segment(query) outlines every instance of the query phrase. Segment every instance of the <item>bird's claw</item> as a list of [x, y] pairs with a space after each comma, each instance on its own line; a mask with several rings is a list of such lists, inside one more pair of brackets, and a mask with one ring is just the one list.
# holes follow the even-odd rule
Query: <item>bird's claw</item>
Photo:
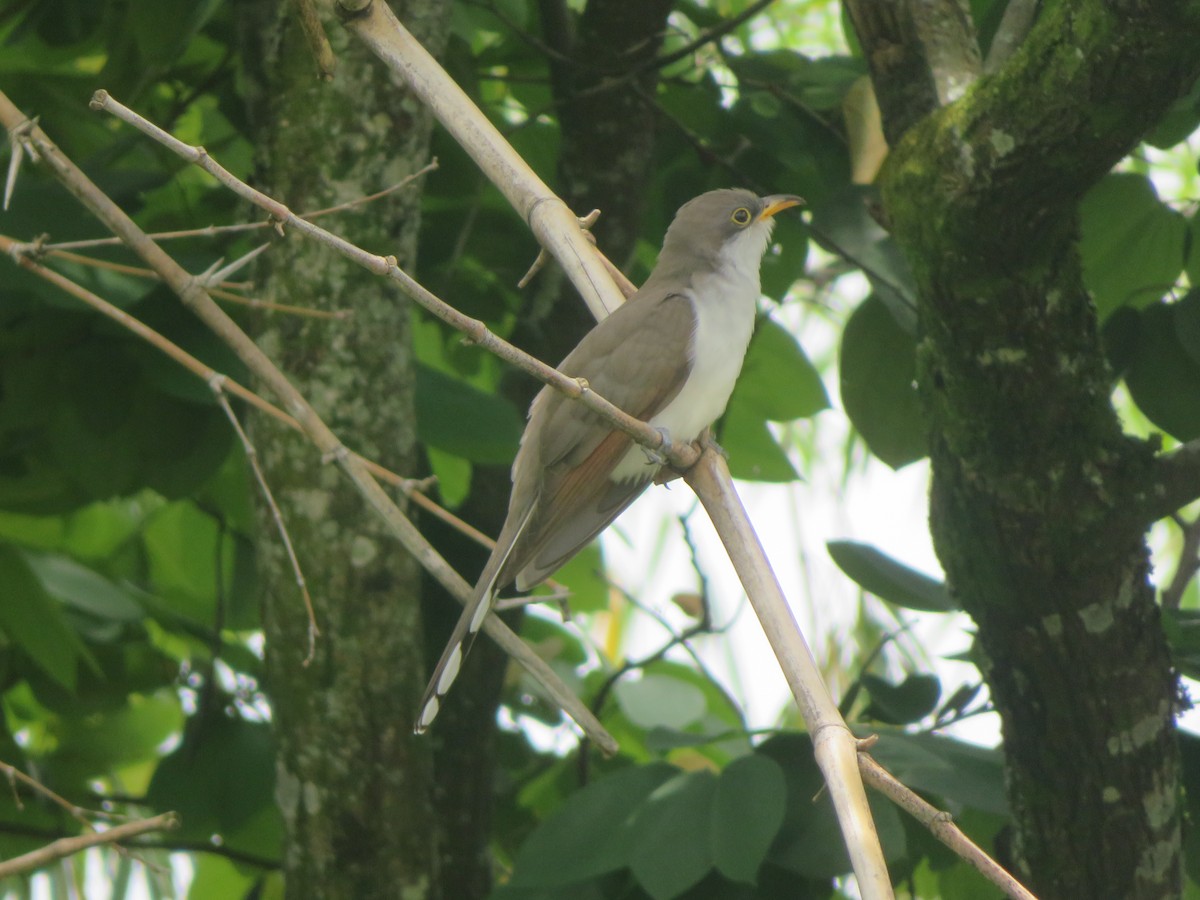
[[669, 432], [666, 428], [660, 427], [655, 427], [655, 430], [659, 433], [662, 438], [662, 443], [660, 447], [656, 449], [652, 449], [648, 447], [643, 447], [643, 451], [650, 463], [659, 466], [665, 466], [668, 462], [668, 456], [674, 446]]
[[712, 436], [711, 432], [706, 432], [702, 437], [699, 443], [702, 449], [710, 449], [712, 450], [727, 460], [729, 459], [729, 454]]

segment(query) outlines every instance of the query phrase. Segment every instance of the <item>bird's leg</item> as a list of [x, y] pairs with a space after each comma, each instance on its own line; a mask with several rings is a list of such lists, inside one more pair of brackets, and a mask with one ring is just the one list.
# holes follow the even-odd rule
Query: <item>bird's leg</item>
[[711, 449], [723, 457], [727, 460], [730, 458], [728, 452], [713, 438], [711, 426], [705, 428], [699, 437], [696, 442], [700, 450]]
[[643, 446], [643, 451], [649, 462], [655, 465], [664, 466], [669, 462], [667, 457], [673, 448], [673, 443], [668, 429], [655, 426], [655, 430], [659, 433], [662, 438], [662, 443], [659, 448], [653, 449]]

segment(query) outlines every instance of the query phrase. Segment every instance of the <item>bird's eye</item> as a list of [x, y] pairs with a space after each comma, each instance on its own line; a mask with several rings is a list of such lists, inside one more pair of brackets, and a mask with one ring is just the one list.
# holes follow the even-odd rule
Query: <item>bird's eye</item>
[[738, 207], [731, 215], [731, 221], [738, 226], [746, 226], [751, 220], [752, 216], [750, 211], [744, 207]]

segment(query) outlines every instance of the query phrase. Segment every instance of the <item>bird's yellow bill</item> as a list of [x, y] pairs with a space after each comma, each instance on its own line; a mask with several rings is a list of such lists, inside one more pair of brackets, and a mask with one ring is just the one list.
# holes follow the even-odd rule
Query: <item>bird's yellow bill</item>
[[762, 219], [767, 219], [772, 217], [781, 211], [790, 208], [803, 204], [804, 202], [803, 198], [793, 195], [775, 195], [764, 198], [765, 204], [759, 218]]

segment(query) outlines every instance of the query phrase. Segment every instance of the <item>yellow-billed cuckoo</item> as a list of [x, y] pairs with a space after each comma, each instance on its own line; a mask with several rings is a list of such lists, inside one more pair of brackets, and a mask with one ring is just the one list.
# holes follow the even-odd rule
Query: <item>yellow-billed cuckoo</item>
[[[590, 331], [557, 368], [567, 375], [585, 379], [591, 389], [629, 414], [656, 426], [668, 441], [692, 442], [724, 412], [743, 362], [753, 328], [760, 288], [759, 266], [769, 241], [775, 213], [803, 202], [792, 195], [757, 196], [743, 189], [710, 191], [686, 203], [672, 220], [653, 273], [629, 300]], [[547, 386], [534, 398], [512, 471], [513, 486], [506, 518], [494, 548], [426, 688], [415, 730], [424, 731], [432, 722], [499, 590], [514, 582], [522, 592], [540, 583], [601, 532], [653, 481], [664, 463], [582, 405]]]

